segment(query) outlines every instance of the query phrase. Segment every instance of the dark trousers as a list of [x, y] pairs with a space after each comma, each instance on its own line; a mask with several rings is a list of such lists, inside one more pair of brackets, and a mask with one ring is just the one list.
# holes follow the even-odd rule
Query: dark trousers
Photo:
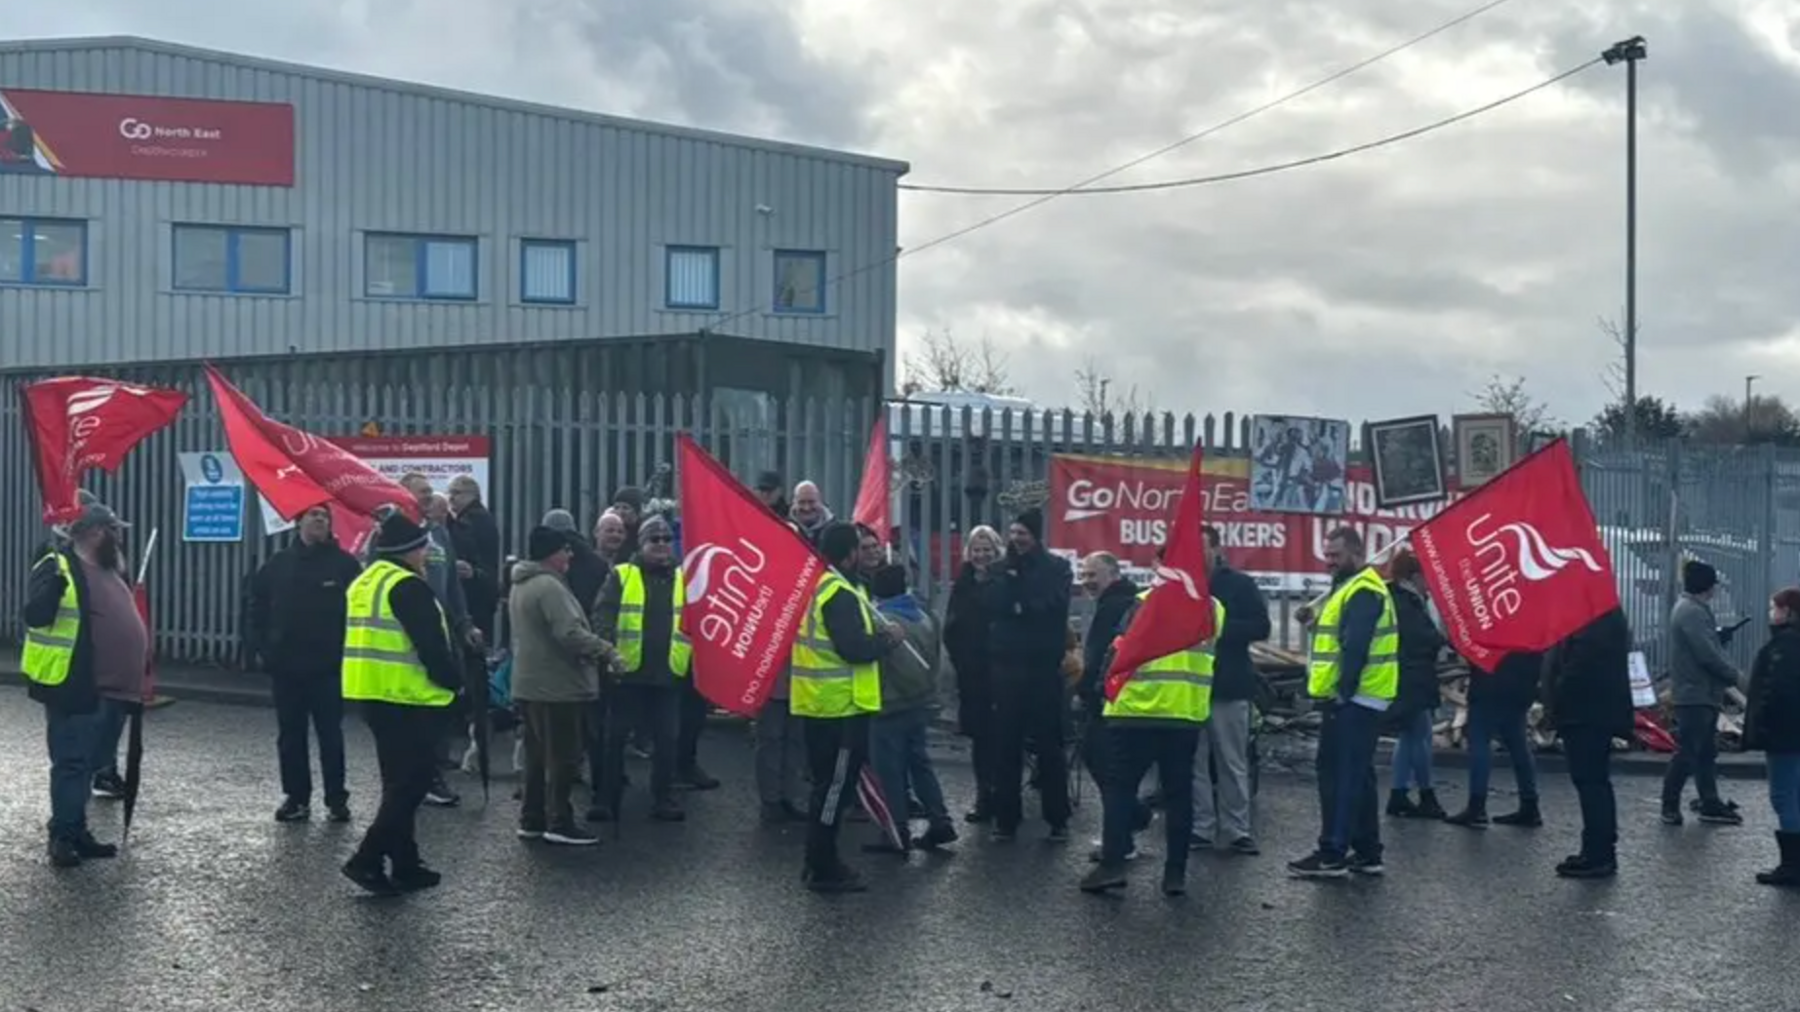
[[519, 701], [517, 705], [523, 718], [526, 759], [520, 820], [521, 827], [533, 830], [566, 827], [573, 824], [574, 817], [570, 799], [584, 747], [586, 723], [592, 706], [592, 702], [547, 702]]
[[648, 729], [652, 757], [651, 776], [652, 797], [659, 803], [672, 799], [683, 698], [682, 687], [621, 684], [609, 688], [599, 775], [594, 782], [596, 803], [617, 810], [622, 797], [625, 749], [633, 735], [641, 729]]
[[51, 766], [49, 780], [51, 812], [48, 828], [51, 838], [74, 840], [88, 834], [87, 810], [94, 767], [95, 743], [101, 721], [100, 710], [76, 714], [46, 705], [46, 747]]
[[1320, 855], [1342, 860], [1349, 851], [1374, 862], [1382, 857], [1378, 814], [1377, 781], [1374, 765], [1381, 713], [1353, 703], [1338, 703], [1325, 710], [1318, 743], [1317, 768], [1322, 827], [1319, 842]]
[[1674, 707], [1678, 752], [1667, 769], [1662, 792], [1663, 810], [1679, 810], [1682, 795], [1691, 774], [1703, 804], [1716, 805], [1720, 803], [1716, 771], [1718, 709], [1710, 706], [1694, 706], [1683, 705]]
[[415, 869], [422, 864], [416, 840], [415, 816], [437, 773], [435, 766], [437, 749], [445, 722], [443, 708], [405, 706], [381, 703], [364, 704], [366, 718], [374, 737], [382, 787], [380, 806], [352, 860], [365, 866], [379, 867], [385, 858], [397, 873]]
[[974, 685], [962, 689], [959, 711], [959, 721], [962, 733], [970, 740], [971, 760], [976, 788], [975, 810], [986, 813], [992, 813], [995, 798], [997, 745], [997, 726], [991, 687]]
[[1128, 720], [1103, 721], [1111, 766], [1103, 791], [1102, 861], [1111, 865], [1122, 864], [1132, 848], [1132, 836], [1139, 822], [1139, 788], [1145, 774], [1153, 767], [1157, 769], [1164, 800], [1166, 843], [1165, 867], [1171, 871], [1185, 872], [1193, 823], [1193, 791], [1195, 759], [1200, 739], [1199, 725], [1180, 727], [1159, 723], [1154, 726], [1133, 727]]
[[[695, 686], [692, 677], [682, 678], [677, 697], [679, 701], [679, 725], [675, 756], [678, 769], [685, 772], [698, 768], [698, 745], [711, 706]], [[656, 732], [652, 727], [651, 734], [654, 741]]]
[[838, 831], [844, 814], [855, 801], [858, 779], [866, 762], [869, 722], [866, 716], [840, 719], [802, 718], [811, 780], [805, 859], [805, 871], [816, 877], [828, 877], [841, 873], [844, 867], [838, 855]]
[[313, 792], [309, 736], [316, 733], [325, 801], [329, 806], [346, 802], [345, 746], [342, 727], [343, 707], [341, 679], [336, 669], [328, 672], [278, 672], [272, 676], [272, 691], [278, 725], [277, 745], [282, 791], [288, 799], [309, 805]]
[[1610, 775], [1613, 736], [1604, 729], [1592, 726], [1576, 725], [1561, 729], [1561, 740], [1570, 779], [1577, 792], [1582, 818], [1581, 856], [1593, 862], [1611, 862], [1616, 860], [1617, 826], [1616, 802]]
[[1067, 764], [1063, 748], [1064, 738], [1065, 697], [1060, 672], [1053, 670], [1042, 672], [1017, 672], [1013, 678], [996, 678], [994, 707], [995, 725], [994, 791], [994, 817], [997, 830], [1015, 831], [1023, 820], [1024, 753], [1028, 745], [1034, 750], [1043, 817], [1053, 828], [1065, 827], [1070, 817]]

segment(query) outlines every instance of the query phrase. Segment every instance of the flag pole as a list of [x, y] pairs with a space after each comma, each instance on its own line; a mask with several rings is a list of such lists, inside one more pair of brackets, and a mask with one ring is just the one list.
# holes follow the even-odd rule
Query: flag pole
[[[126, 768], [124, 772], [124, 793], [121, 822], [121, 850], [129, 846], [131, 828], [140, 792], [143, 748], [143, 721], [146, 702], [153, 690], [153, 670], [150, 659], [146, 658], [146, 684], [145, 699], [141, 699], [130, 709], [127, 742]], [[134, 599], [143, 590], [147, 569], [159, 537], [159, 528], [153, 527], [140, 560], [134, 587]]]

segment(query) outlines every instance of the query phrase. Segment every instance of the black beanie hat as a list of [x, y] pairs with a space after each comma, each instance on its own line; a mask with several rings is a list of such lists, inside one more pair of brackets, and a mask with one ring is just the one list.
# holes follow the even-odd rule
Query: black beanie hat
[[1702, 594], [1714, 588], [1718, 584], [1717, 570], [1708, 563], [1695, 559], [1686, 562], [1682, 570], [1683, 587], [1685, 592], [1691, 594]]
[[828, 563], [835, 566], [843, 564], [855, 558], [861, 540], [854, 525], [840, 521], [833, 521], [825, 526], [819, 534], [818, 549]]
[[378, 554], [386, 556], [401, 556], [428, 545], [429, 536], [425, 529], [398, 510], [393, 510], [382, 520], [376, 538], [375, 549]]
[[530, 561], [541, 562], [570, 547], [569, 533], [541, 525], [533, 528], [528, 534], [527, 543], [527, 557]]
[[619, 505], [627, 505], [637, 512], [642, 513], [646, 503], [646, 496], [644, 490], [636, 486], [623, 486], [612, 496], [612, 504]]
[[1026, 528], [1032, 535], [1035, 540], [1042, 542], [1044, 521], [1041, 509], [1034, 507], [1023, 511], [1014, 519], [1016, 523]]

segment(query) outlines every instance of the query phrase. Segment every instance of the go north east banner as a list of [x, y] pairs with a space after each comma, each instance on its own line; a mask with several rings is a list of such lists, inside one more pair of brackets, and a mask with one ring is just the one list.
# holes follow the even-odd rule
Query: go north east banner
[[0, 174], [16, 174], [259, 185], [287, 187], [294, 185], [295, 123], [292, 105], [6, 88], [0, 86]]
[[[1264, 592], [1311, 595], [1330, 584], [1323, 550], [1327, 533], [1344, 523], [1363, 532], [1369, 552], [1376, 553], [1437, 513], [1445, 504], [1432, 503], [1387, 510], [1376, 509], [1372, 475], [1366, 465], [1352, 465], [1347, 472], [1348, 513], [1342, 516], [1257, 512], [1250, 508], [1248, 460], [1208, 458], [1204, 461], [1204, 519], [1220, 528], [1230, 565], [1253, 576]], [[1186, 461], [1055, 454], [1051, 460], [1046, 539], [1051, 550], [1072, 559], [1103, 549], [1117, 556], [1135, 581], [1147, 584], [1157, 547], [1163, 543], [1186, 477]]]

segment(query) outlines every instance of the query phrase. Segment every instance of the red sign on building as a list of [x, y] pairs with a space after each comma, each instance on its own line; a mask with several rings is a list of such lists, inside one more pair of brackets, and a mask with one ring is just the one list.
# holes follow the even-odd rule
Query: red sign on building
[[295, 140], [293, 105], [4, 88], [0, 90], [0, 173], [165, 181], [207, 182], [291, 187], [294, 182]]

